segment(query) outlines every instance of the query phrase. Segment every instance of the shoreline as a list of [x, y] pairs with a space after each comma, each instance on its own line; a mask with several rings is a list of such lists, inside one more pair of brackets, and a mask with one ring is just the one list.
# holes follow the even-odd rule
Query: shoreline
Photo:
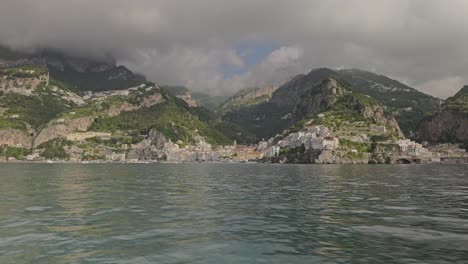
[[139, 161], [104, 161], [106, 160], [98, 161], [53, 161], [49, 160], [45, 161], [35, 161], [17, 160], [12, 161], [0, 161], [0, 164], [59, 164], [76, 165], [99, 164], [203, 164], [201, 163], [210, 164], [260, 164], [283, 165], [350, 165], [468, 165], [468, 162], [439, 162], [417, 163], [411, 163], [407, 164], [399, 163], [361, 163], [357, 162], [351, 163], [289, 163], [267, 162], [245, 161], [172, 161], [159, 161], [155, 160]]

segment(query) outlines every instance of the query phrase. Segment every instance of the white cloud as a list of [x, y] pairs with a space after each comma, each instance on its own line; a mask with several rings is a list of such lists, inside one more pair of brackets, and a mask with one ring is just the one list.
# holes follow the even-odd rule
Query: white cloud
[[[443, 82], [451, 78], [467, 80], [468, 57], [465, 50], [468, 45], [468, 15], [468, 1], [464, 0], [305, 0], [276, 1], [272, 0], [199, 0], [195, 1], [175, 0], [99, 0], [64, 1], [60, 0], [3, 0], [0, 12], [0, 43], [22, 48], [41, 47], [52, 47], [74, 53], [96, 56], [111, 53], [120, 61], [131, 62], [134, 68], [161, 82], [189, 84], [195, 89], [230, 91], [240, 87], [268, 81], [272, 74], [265, 74], [275, 67], [282, 71], [300, 73], [316, 67], [349, 67], [372, 69], [379, 73], [402, 77], [414, 84]], [[284, 47], [249, 69], [247, 74], [226, 78], [220, 73], [219, 65], [226, 64], [241, 68], [246, 66], [242, 54], [238, 54], [232, 49], [238, 43], [258, 40], [275, 43]], [[434, 88], [425, 90], [440, 96], [448, 96], [449, 91]]]
[[458, 76], [453, 76], [455, 77], [450, 77], [438, 80], [432, 80], [416, 86], [419, 90], [433, 95], [444, 99], [448, 97], [452, 96], [458, 92], [464, 85], [468, 83], [468, 80]]

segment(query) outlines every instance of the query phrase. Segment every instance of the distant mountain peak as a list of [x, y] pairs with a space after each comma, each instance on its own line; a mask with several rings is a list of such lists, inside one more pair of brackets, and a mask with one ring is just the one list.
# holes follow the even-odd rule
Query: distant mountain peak
[[135, 74], [124, 66], [117, 66], [114, 58], [108, 55], [98, 58], [89, 58], [71, 55], [61, 52], [46, 49], [31, 54], [18, 52], [4, 47], [0, 47], [0, 67], [15, 67], [26, 66], [47, 67], [50, 71], [51, 77], [68, 85], [75, 91], [85, 91], [89, 90], [96, 91], [124, 89], [140, 85], [146, 81], [144, 77]]

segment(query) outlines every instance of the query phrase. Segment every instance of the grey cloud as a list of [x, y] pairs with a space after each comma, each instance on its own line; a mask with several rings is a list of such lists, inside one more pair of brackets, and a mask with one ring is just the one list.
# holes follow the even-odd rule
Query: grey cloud
[[[129, 64], [136, 70], [159, 82], [187, 85], [194, 89], [215, 92], [230, 92], [246, 86], [281, 82], [288, 75], [305, 72], [316, 67], [352, 67], [370, 70], [396, 77], [422, 90], [441, 97], [449, 96], [459, 89], [456, 85], [468, 82], [468, 57], [466, 53], [468, 42], [468, 2], [464, 0], [441, 1], [437, 0], [299, 0], [284, 1], [262, 0], [198, 0], [194, 1], [174, 0], [106, 0], [94, 1], [88, 0], [72, 1], [50, 0], [2, 0], [0, 12], [0, 43], [23, 49], [51, 47], [78, 55], [99, 56], [110, 53], [123, 63]], [[231, 64], [237, 67], [245, 67], [242, 57], [232, 49], [236, 43], [251, 40], [273, 41], [282, 47], [256, 65], [247, 67], [247, 73], [232, 77], [224, 77], [219, 70], [220, 64]], [[270, 58], [286, 51], [287, 54], [275, 61]], [[291, 58], [297, 50], [301, 56]]]

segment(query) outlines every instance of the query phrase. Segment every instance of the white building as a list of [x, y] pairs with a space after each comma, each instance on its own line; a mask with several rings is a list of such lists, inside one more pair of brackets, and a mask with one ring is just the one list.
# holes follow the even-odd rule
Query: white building
[[258, 152], [259, 151], [263, 151], [267, 149], [269, 144], [269, 143], [265, 141], [260, 141], [257, 147]]
[[401, 151], [406, 155], [415, 156], [430, 155], [431, 153], [420, 144], [416, 142], [412, 141], [408, 139], [401, 139], [396, 142], [399, 146]]
[[324, 149], [331, 150], [338, 148], [339, 144], [339, 139], [335, 137], [326, 137], [323, 139], [323, 143]]
[[270, 158], [276, 157], [278, 156], [281, 149], [279, 146], [273, 146], [267, 150], [264, 155], [265, 157]]

